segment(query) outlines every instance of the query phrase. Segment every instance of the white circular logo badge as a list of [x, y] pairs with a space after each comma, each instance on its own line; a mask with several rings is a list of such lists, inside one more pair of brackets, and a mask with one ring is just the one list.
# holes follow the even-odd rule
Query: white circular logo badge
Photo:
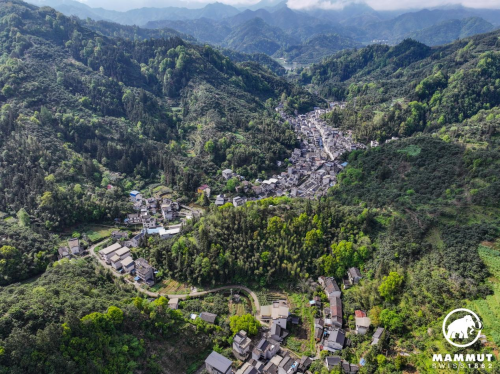
[[[463, 308], [452, 310], [444, 319], [442, 328], [445, 339], [452, 345], [456, 347], [463, 348], [471, 346], [478, 340], [481, 333], [482, 325], [480, 318], [471, 310]], [[450, 323], [447, 322], [450, 318]]]

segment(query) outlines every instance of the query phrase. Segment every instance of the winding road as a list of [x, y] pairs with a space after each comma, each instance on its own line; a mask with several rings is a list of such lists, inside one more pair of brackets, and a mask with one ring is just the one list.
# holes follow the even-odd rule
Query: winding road
[[105, 268], [110, 270], [111, 274], [118, 278], [124, 279], [128, 283], [133, 285], [139, 291], [151, 297], [155, 297], [164, 296], [170, 299], [174, 298], [183, 299], [190, 297], [196, 297], [225, 290], [234, 289], [242, 290], [252, 297], [256, 312], [256, 316], [260, 319], [260, 304], [257, 295], [247, 287], [242, 285], [229, 285], [198, 292], [192, 292], [188, 294], [172, 295], [149, 291], [142, 288], [139, 283], [131, 281], [122, 275], [113, 270], [94, 250], [98, 246], [110, 239], [105, 239], [93, 245], [89, 249], [89, 254], [93, 257]]

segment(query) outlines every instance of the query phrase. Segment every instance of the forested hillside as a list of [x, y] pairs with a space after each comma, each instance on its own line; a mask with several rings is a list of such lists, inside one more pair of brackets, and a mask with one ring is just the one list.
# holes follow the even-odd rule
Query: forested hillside
[[499, 31], [464, 39], [445, 46], [431, 48], [413, 40], [406, 40], [394, 47], [375, 45], [351, 52], [342, 52], [302, 72], [302, 82], [315, 85], [325, 96], [340, 99], [347, 99], [349, 103], [347, 111], [336, 111], [329, 116], [331, 123], [336, 126], [354, 129], [358, 137], [365, 140], [377, 139], [384, 140], [392, 136], [408, 136], [418, 132], [441, 132], [444, 139], [460, 138], [464, 141], [483, 142], [496, 142], [498, 125], [496, 118], [497, 111], [500, 67], [498, 63], [500, 54]]
[[[256, 64], [237, 65], [211, 47], [190, 45], [178, 38], [139, 41], [107, 38], [82, 27], [76, 20], [72, 20], [49, 8], [37, 8], [20, 2], [0, 3], [2, 22], [1, 44], [3, 49], [1, 83], [2, 88], [1, 131], [0, 138], [1, 178], [0, 211], [17, 213], [23, 206], [35, 223], [50, 229], [55, 229], [84, 221], [114, 218], [124, 210], [120, 205], [122, 188], [130, 189], [139, 180], [159, 180], [162, 172], [168, 185], [177, 186], [187, 194], [194, 192], [204, 174], [214, 173], [225, 162], [235, 169], [245, 165], [250, 176], [274, 165], [275, 159], [283, 159], [295, 142], [292, 132], [268, 114], [273, 101], [285, 93], [296, 100], [297, 110], [307, 110], [316, 103], [312, 96]], [[205, 144], [212, 139], [219, 141], [215, 147], [205, 149]], [[111, 181], [115, 188], [106, 190]]]
[[[113, 277], [102, 269], [81, 259], [74, 261], [62, 261], [49, 268], [43, 276], [31, 283], [0, 288], [0, 349], [0, 373], [59, 373], [76, 372], [80, 373], [129, 372], [146, 371], [150, 373], [184, 373], [195, 359], [215, 342], [221, 343], [229, 331], [200, 328], [187, 324], [181, 313], [167, 308], [167, 299], [162, 297], [152, 302], [141, 298], [133, 291], [133, 287], [112, 281]], [[196, 346], [185, 343], [196, 334]]]

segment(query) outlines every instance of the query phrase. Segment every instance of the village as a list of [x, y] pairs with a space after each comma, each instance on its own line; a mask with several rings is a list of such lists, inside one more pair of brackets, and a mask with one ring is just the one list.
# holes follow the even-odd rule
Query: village
[[[221, 206], [229, 202], [236, 207], [241, 206], [248, 200], [256, 200], [269, 197], [278, 196], [300, 197], [313, 199], [326, 194], [329, 188], [337, 184], [337, 175], [347, 166], [347, 162], [341, 161], [341, 156], [347, 152], [360, 149], [366, 149], [365, 145], [353, 141], [351, 132], [343, 132], [327, 125], [322, 116], [331, 111], [345, 109], [345, 103], [333, 102], [328, 109], [317, 108], [306, 114], [294, 116], [286, 114], [282, 103], [275, 109], [283, 121], [287, 121], [293, 128], [297, 136], [297, 140], [300, 146], [294, 149], [289, 159], [277, 162], [277, 167], [286, 167], [286, 170], [265, 180], [257, 179], [252, 183], [229, 169], [222, 170], [222, 176], [226, 182], [233, 178], [240, 182], [236, 189], [237, 196], [230, 198], [222, 193], [215, 198], [215, 206]], [[198, 189], [198, 193], [210, 193], [210, 186], [204, 185]], [[378, 142], [372, 140], [370, 147], [378, 146]], [[245, 197], [249, 194], [253, 197]]]
[[[140, 234], [131, 237], [121, 230], [113, 231], [111, 239], [116, 242], [94, 252], [91, 248], [94, 257], [105, 267], [112, 271], [115, 276], [123, 277], [150, 297], [168, 297], [168, 307], [174, 310], [183, 309], [186, 319], [194, 323], [199, 320], [206, 324], [219, 324], [227, 317], [203, 309], [196, 314], [184, 309], [183, 299], [202, 297], [211, 293], [219, 294], [230, 289], [230, 295], [219, 300], [235, 305], [248, 297], [248, 301], [253, 307], [252, 313], [261, 326], [256, 336], [250, 336], [247, 331], [240, 331], [233, 336], [231, 359], [214, 350], [206, 359], [204, 365], [207, 372], [211, 374], [311, 374], [310, 366], [320, 364], [330, 370], [335, 369], [346, 374], [356, 374], [364, 363], [363, 357], [357, 362], [349, 362], [341, 356], [342, 350], [351, 345], [352, 335], [372, 334], [370, 345], [376, 345], [383, 340], [385, 331], [382, 327], [372, 328], [372, 321], [364, 310], [355, 310], [353, 318], [346, 315], [343, 309], [341, 286], [344, 290], [357, 286], [363, 276], [358, 268], [349, 268], [340, 286], [333, 277], [321, 276], [315, 281], [310, 278], [307, 282], [309, 295], [314, 295], [309, 301], [305, 301], [305, 306], [314, 318], [310, 320], [297, 312], [296, 304], [293, 309], [289, 298], [284, 294], [265, 305], [260, 305], [257, 295], [247, 287], [235, 285], [225, 286], [199, 292], [195, 289], [184, 295], [172, 295], [148, 291], [156, 282], [157, 271], [143, 258], [133, 259], [131, 248], [138, 244], [148, 229], [143, 229]], [[315, 344], [314, 350], [302, 353], [288, 348], [287, 339], [293, 338], [299, 329], [307, 332], [306, 340], [314, 340]], [[68, 245], [59, 249], [60, 258], [73, 258], [83, 255], [85, 252], [79, 240], [74, 238], [68, 240]]]
[[[284, 344], [289, 334], [289, 329], [301, 323], [308, 323], [291, 313], [286, 300], [276, 300], [270, 305], [261, 306], [259, 319], [263, 326], [260, 336], [253, 340], [248, 335], [246, 331], [239, 331], [233, 338], [232, 351], [235, 361], [230, 359], [215, 351], [210, 354], [205, 361], [205, 369], [211, 374], [292, 374], [299, 373], [310, 374], [309, 368], [318, 359], [329, 371], [336, 368], [341, 372], [347, 374], [354, 374], [359, 372], [360, 366], [364, 366], [364, 358], [355, 363], [349, 362], [340, 356], [341, 350], [350, 345], [349, 334], [364, 335], [370, 331], [371, 321], [367, 316], [365, 311], [355, 310], [355, 326], [354, 330], [344, 329], [347, 323], [343, 319], [343, 313], [340, 288], [334, 278], [322, 276], [315, 282], [310, 281], [311, 288], [321, 288], [329, 301], [324, 304], [319, 296], [315, 296], [309, 303], [309, 308], [315, 308], [314, 326], [310, 331], [316, 343], [316, 356], [299, 356]], [[345, 290], [355, 285], [363, 278], [358, 268], [350, 268], [342, 284]], [[384, 339], [384, 329], [379, 327], [374, 331], [370, 345], [376, 345]]]
[[[358, 362], [348, 362], [339, 355], [344, 348], [350, 346], [350, 334], [365, 335], [370, 331], [371, 320], [363, 310], [354, 310], [355, 329], [350, 328], [343, 318], [342, 293], [334, 278], [321, 276], [317, 281], [309, 280], [310, 292], [314, 295], [307, 306], [315, 317], [313, 324], [292, 312], [286, 296], [254, 310], [253, 314], [262, 326], [257, 337], [250, 337], [246, 331], [239, 331], [233, 338], [232, 351], [235, 361], [214, 351], [205, 359], [205, 370], [212, 374], [280, 374], [311, 373], [308, 368], [319, 360], [329, 371], [335, 368], [346, 374], [355, 374], [363, 364], [363, 358]], [[287, 171], [265, 180], [258, 179], [252, 184], [228, 168], [221, 172], [222, 179], [226, 181], [234, 178], [240, 182], [235, 191], [237, 196], [227, 197], [222, 194], [215, 196], [214, 205], [220, 206], [230, 203], [236, 207], [242, 206], [249, 200], [256, 200], [274, 196], [316, 198], [325, 194], [329, 188], [337, 184], [337, 175], [348, 165], [339, 158], [346, 152], [367, 147], [352, 140], [352, 134], [329, 127], [321, 117], [337, 107], [342, 108], [344, 103], [331, 103], [329, 109], [318, 109], [303, 115], [293, 116], [285, 114], [281, 105], [276, 108], [282, 119], [290, 124], [296, 132], [300, 148], [296, 148], [288, 160], [278, 163], [277, 167], [287, 166]], [[180, 204], [169, 196], [157, 195], [145, 198], [139, 190], [129, 191], [129, 202], [134, 213], [129, 213], [123, 221], [116, 219], [116, 223], [125, 226], [127, 230], [116, 230], [111, 233], [111, 242], [92, 253], [101, 264], [118, 276], [122, 276], [151, 297], [163, 295], [148, 290], [155, 285], [157, 271], [143, 258], [133, 259], [133, 249], [139, 247], [148, 236], [155, 236], [161, 239], [169, 239], [179, 234], [187, 221], [202, 214], [201, 210]], [[298, 352], [288, 349], [286, 341], [301, 324], [315, 342], [315, 353], [299, 356]], [[68, 244], [59, 248], [59, 258], [73, 258], [86, 253], [78, 238], [68, 239]], [[216, 324], [222, 316], [203, 310], [200, 314], [192, 313], [185, 317], [194, 322], [198, 319], [207, 324]], [[356, 285], [362, 277], [358, 268], [350, 268], [342, 282], [344, 290]], [[164, 295], [169, 297], [168, 307], [172, 309], [182, 308], [182, 297], [195, 296], [192, 292], [186, 295]], [[383, 337], [384, 329], [380, 327], [374, 331], [371, 344], [376, 345]], [[207, 185], [201, 185], [196, 192], [210, 198], [211, 188]], [[378, 146], [377, 142], [371, 142], [370, 147]], [[323, 293], [323, 297], [317, 296], [318, 289]], [[203, 293], [217, 292], [216, 288]]]

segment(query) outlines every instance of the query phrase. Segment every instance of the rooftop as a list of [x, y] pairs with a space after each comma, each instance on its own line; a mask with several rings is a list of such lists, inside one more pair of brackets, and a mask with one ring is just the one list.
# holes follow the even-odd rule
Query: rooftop
[[206, 358], [205, 363], [221, 372], [222, 373], [226, 373], [231, 366], [233, 362], [220, 354], [214, 351]]

